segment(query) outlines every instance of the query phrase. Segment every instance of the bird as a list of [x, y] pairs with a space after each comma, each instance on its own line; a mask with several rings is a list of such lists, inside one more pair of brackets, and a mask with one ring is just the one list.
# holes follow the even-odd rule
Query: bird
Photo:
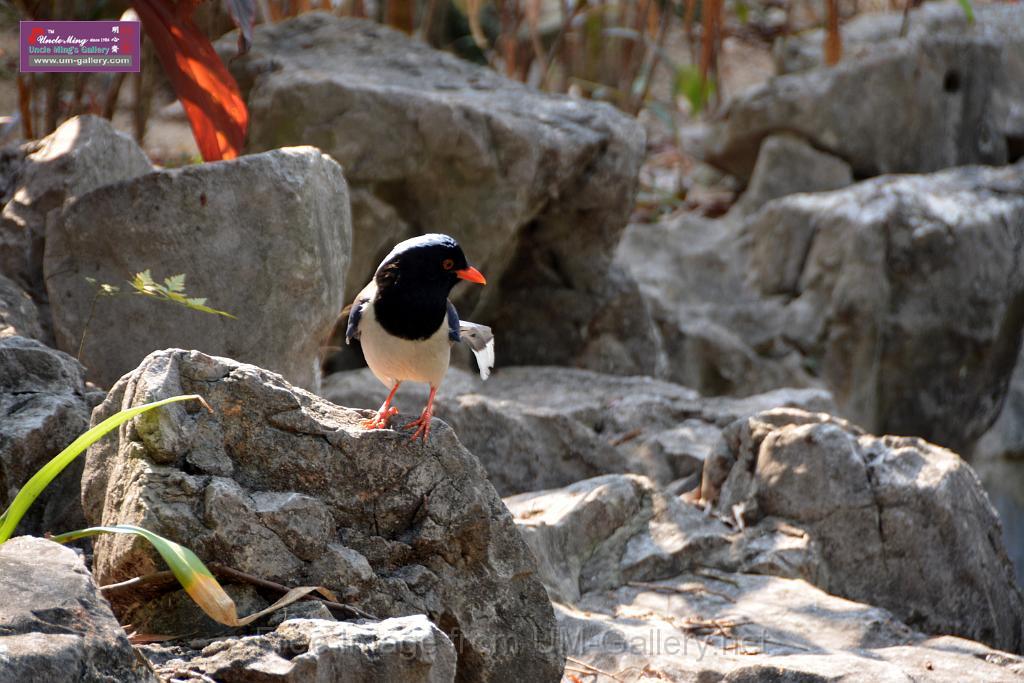
[[399, 410], [391, 405], [401, 382], [425, 382], [431, 387], [428, 400], [419, 418], [405, 425], [403, 429], [417, 427], [410, 440], [420, 438], [425, 444], [430, 434], [435, 395], [448, 369], [452, 344], [463, 342], [468, 345], [476, 357], [481, 378], [485, 381], [494, 365], [494, 335], [488, 326], [460, 320], [457, 310], [448, 298], [452, 288], [462, 280], [485, 286], [487, 280], [481, 272], [469, 264], [459, 243], [448, 234], [430, 233], [399, 242], [379, 265], [371, 281], [361, 290], [352, 303], [347, 322], [346, 344], [358, 339], [371, 372], [391, 391], [375, 416], [361, 421], [361, 426], [367, 429], [386, 429]]

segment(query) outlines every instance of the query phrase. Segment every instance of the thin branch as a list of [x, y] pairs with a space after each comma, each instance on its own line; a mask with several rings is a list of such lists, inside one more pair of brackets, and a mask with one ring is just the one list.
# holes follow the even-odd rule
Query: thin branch
[[[172, 572], [168, 570], [149, 574], [121, 582], [100, 587], [101, 593], [108, 598], [113, 595], [134, 592], [143, 587], [160, 587], [173, 584], [177, 582]], [[288, 593], [290, 589], [286, 586], [216, 563], [212, 563], [207, 566], [213, 574], [221, 579], [228, 579], [250, 584], [264, 589], [280, 593]], [[330, 609], [335, 610], [347, 616], [376, 620], [376, 617], [354, 606], [328, 600], [312, 595], [301, 598], [305, 600], [318, 600]]]

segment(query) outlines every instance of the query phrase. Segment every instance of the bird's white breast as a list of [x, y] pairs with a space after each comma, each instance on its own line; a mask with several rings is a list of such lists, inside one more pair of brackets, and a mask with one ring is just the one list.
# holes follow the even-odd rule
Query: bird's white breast
[[433, 387], [439, 386], [449, 366], [451, 344], [445, 315], [440, 319], [438, 330], [427, 339], [419, 340], [407, 340], [388, 333], [375, 318], [372, 303], [364, 304], [359, 326], [361, 346], [369, 368], [381, 382], [390, 387], [397, 381], [427, 382]]

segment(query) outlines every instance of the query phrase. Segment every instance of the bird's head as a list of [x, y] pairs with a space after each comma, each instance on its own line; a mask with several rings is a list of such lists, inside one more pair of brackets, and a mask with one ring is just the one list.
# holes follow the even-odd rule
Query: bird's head
[[376, 270], [375, 278], [379, 288], [403, 284], [423, 288], [443, 290], [445, 296], [460, 279], [480, 284], [486, 284], [486, 278], [475, 268], [470, 266], [460, 246], [452, 237], [442, 234], [427, 234], [398, 243]]

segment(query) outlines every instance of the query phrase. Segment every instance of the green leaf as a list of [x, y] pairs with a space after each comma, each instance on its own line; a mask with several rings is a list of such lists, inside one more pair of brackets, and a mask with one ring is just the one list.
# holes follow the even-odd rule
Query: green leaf
[[975, 22], [975, 16], [972, 4], [971, 4], [970, 0], [958, 0], [960, 5], [963, 10], [968, 23], [973, 25]]
[[188, 298], [187, 301], [188, 305], [192, 307], [196, 307], [205, 305], [207, 298], [203, 297], [197, 297], [195, 298]]
[[742, 24], [746, 24], [749, 23], [749, 6], [742, 0], [738, 0], [735, 4], [735, 12], [737, 17]]
[[165, 279], [166, 289], [170, 292], [184, 292], [186, 276], [186, 274], [183, 273], [174, 275]]
[[269, 607], [256, 613], [240, 619], [234, 602], [205, 565], [190, 549], [143, 528], [130, 525], [92, 527], [54, 536], [52, 540], [63, 543], [102, 533], [128, 534], [139, 536], [150, 542], [167, 564], [176, 578], [189, 595], [206, 614], [219, 623], [234, 627], [245, 626], [259, 618], [291, 603], [312, 592], [320, 590], [320, 587], [300, 587], [291, 589], [286, 595]]
[[118, 412], [82, 434], [32, 476], [18, 492], [7, 509], [0, 518], [0, 544], [9, 539], [24, 515], [36, 499], [58, 474], [79, 455], [103, 436], [125, 422], [142, 413], [171, 403], [188, 400], [205, 401], [199, 395], [182, 395], [146, 404]]
[[688, 65], [677, 69], [675, 74], [673, 88], [675, 95], [682, 95], [688, 100], [693, 115], [698, 114], [704, 107], [716, 89], [714, 80], [710, 78], [705, 83], [701, 77], [700, 70], [696, 66]]

